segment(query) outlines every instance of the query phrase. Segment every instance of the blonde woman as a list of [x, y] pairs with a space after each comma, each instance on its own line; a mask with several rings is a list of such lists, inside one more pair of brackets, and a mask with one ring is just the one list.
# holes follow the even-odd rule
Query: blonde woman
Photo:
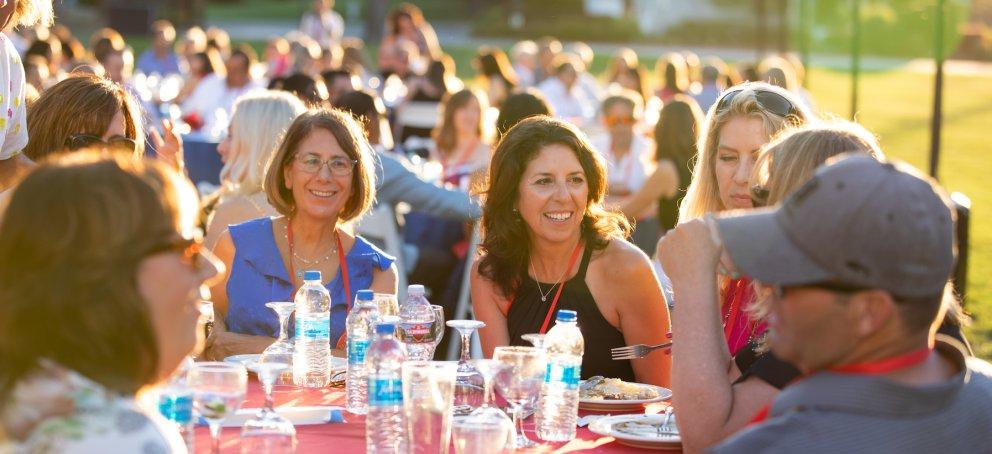
[[212, 248], [221, 234], [228, 226], [257, 218], [277, 215], [276, 211], [268, 202], [262, 187], [268, 162], [278, 146], [286, 130], [296, 117], [307, 110], [298, 98], [287, 92], [265, 91], [247, 95], [239, 99], [235, 106], [228, 134], [217, 147], [224, 165], [220, 175], [223, 186], [219, 195], [220, 199], [208, 223], [206, 245]]
[[[758, 375], [737, 383], [745, 369], [733, 363], [738, 353], [750, 351], [751, 341], [762, 333], [762, 326], [748, 319], [747, 310], [755, 299], [750, 280], [736, 276], [718, 278], [715, 268], [702, 275], [689, 272], [700, 267], [699, 254], [665, 245], [679, 236], [683, 229], [677, 228], [667, 234], [658, 244], [658, 253], [664, 269], [669, 275], [677, 309], [672, 312], [673, 338], [678, 339], [673, 348], [672, 385], [679, 413], [681, 435], [687, 451], [701, 451], [739, 430], [777, 393], [784, 383], [773, 383]], [[811, 120], [812, 116], [794, 94], [765, 83], [746, 83], [727, 89], [709, 111], [701, 132], [699, 151], [691, 183], [680, 208], [680, 224], [720, 211], [752, 208], [754, 204], [750, 194], [750, 177], [760, 149], [777, 133], [789, 126], [798, 126]]]

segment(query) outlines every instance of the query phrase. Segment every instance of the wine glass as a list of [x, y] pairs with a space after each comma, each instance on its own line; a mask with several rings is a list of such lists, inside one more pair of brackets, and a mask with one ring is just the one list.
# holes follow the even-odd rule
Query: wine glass
[[265, 396], [265, 405], [253, 418], [246, 421], [241, 430], [241, 453], [246, 454], [286, 454], [294, 452], [296, 431], [292, 423], [274, 410], [272, 392], [274, 383], [284, 371], [290, 370], [290, 366], [285, 363], [260, 361], [252, 364], [249, 368], [256, 373], [262, 385]]
[[543, 349], [543, 345], [544, 341], [546, 335], [538, 333], [530, 333], [521, 335], [522, 339], [532, 344], [535, 348], [539, 349]]
[[457, 329], [461, 336], [461, 354], [456, 375], [455, 396], [454, 415], [467, 415], [484, 402], [483, 390], [484, 378], [470, 361], [470, 346], [472, 334], [478, 329], [485, 327], [485, 322], [473, 320], [450, 320], [446, 322], [447, 326]]
[[399, 308], [397, 296], [393, 294], [385, 293], [374, 293], [374, 301], [377, 305], [381, 316], [394, 315], [399, 315]]
[[435, 321], [432, 327], [433, 346], [430, 357], [433, 358], [437, 348], [441, 342], [443, 338], [445, 330], [444, 317], [444, 307], [437, 305], [431, 305], [435, 317]]
[[293, 385], [292, 371], [294, 344], [289, 340], [288, 327], [289, 316], [295, 311], [295, 302], [270, 302], [265, 305], [277, 314], [279, 321], [279, 336], [277, 340], [263, 351], [259, 361], [265, 363], [269, 362], [288, 365], [287, 369], [283, 370], [277, 382], [280, 385]]
[[472, 411], [469, 415], [454, 422], [453, 427], [453, 436], [457, 454], [470, 453], [501, 453], [513, 447], [511, 442], [514, 431], [513, 423], [503, 411], [491, 404], [492, 386], [493, 379], [506, 365], [491, 359], [473, 360], [476, 371], [480, 372], [483, 378], [485, 400], [482, 406]]
[[537, 443], [527, 438], [523, 430], [521, 414], [524, 406], [536, 399], [541, 387], [545, 374], [546, 362], [543, 350], [533, 347], [517, 347], [501, 346], [495, 348], [493, 359], [504, 366], [495, 376], [495, 384], [500, 393], [513, 407], [513, 418], [516, 429], [515, 444], [516, 449], [535, 447]]
[[197, 411], [208, 423], [212, 439], [211, 452], [215, 454], [220, 453], [220, 440], [221, 422], [229, 415], [235, 413], [244, 399], [247, 382], [247, 372], [244, 365], [220, 362], [203, 362], [194, 364], [189, 374], [189, 382], [194, 391], [194, 406]]

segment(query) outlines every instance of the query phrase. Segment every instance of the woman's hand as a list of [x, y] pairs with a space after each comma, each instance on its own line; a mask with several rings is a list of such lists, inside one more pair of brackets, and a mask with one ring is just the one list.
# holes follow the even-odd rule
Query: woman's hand
[[173, 123], [166, 119], [162, 119], [162, 128], [164, 132], [164, 136], [158, 132], [156, 128], [151, 128], [150, 135], [150, 139], [155, 149], [157, 157], [177, 170], [183, 171], [184, 167], [184, 157], [182, 145], [182, 141], [179, 135], [174, 129]]

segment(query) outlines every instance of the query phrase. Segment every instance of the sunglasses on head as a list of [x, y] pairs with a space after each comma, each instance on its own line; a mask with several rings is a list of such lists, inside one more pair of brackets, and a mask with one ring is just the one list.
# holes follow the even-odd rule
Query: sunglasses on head
[[135, 141], [129, 138], [117, 135], [111, 137], [106, 140], [96, 136], [85, 134], [76, 134], [66, 138], [65, 146], [68, 150], [73, 151], [94, 146], [100, 146], [104, 148], [117, 149], [123, 149], [131, 151], [135, 150], [137, 145]]
[[628, 116], [606, 116], [604, 120], [607, 126], [610, 127], [618, 125], [631, 125], [635, 123], [636, 119], [632, 117]]
[[[799, 112], [795, 105], [786, 98], [780, 94], [772, 91], [761, 89], [751, 89], [754, 93], [757, 102], [761, 108], [782, 117], [791, 115], [799, 117]], [[729, 107], [733, 99], [746, 89], [738, 88], [725, 93], [720, 99], [717, 104], [717, 112], [722, 111]]]
[[178, 253], [183, 261], [191, 266], [197, 267], [200, 262], [201, 253], [203, 245], [201, 233], [189, 238], [178, 236], [174, 236], [155, 243], [146, 250], [142, 257], [146, 257], [162, 253]]

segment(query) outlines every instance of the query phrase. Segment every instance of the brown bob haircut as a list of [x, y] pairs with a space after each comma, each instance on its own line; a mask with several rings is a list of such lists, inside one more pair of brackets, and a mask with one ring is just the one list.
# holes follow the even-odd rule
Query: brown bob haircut
[[544, 147], [557, 144], [571, 149], [582, 167], [588, 186], [588, 202], [581, 226], [581, 237], [587, 248], [594, 250], [604, 249], [611, 240], [627, 238], [632, 227], [623, 215], [604, 209], [603, 202], [607, 186], [606, 167], [603, 159], [589, 144], [583, 133], [569, 123], [543, 115], [523, 119], [508, 131], [494, 151], [484, 194], [485, 198], [482, 219], [484, 239], [479, 247], [486, 253], [479, 261], [479, 273], [495, 284], [504, 297], [512, 295], [527, 269], [531, 249], [529, 228], [514, 209], [519, 196], [519, 184], [528, 165]]
[[88, 73], [73, 73], [70, 77], [45, 90], [27, 113], [28, 143], [23, 153], [36, 162], [51, 154], [64, 151], [67, 139], [76, 134], [83, 134], [99, 137], [103, 136], [117, 112], [121, 111], [124, 118], [126, 137], [135, 141], [136, 145], [134, 152], [135, 157], [143, 156], [145, 140], [140, 111], [133, 97], [121, 85]]
[[46, 359], [77, 372], [114, 391], [129, 395], [158, 379], [159, 350], [148, 307], [138, 290], [136, 274], [141, 261], [157, 244], [179, 236], [184, 224], [191, 224], [197, 208], [195, 190], [188, 181], [162, 163], [148, 159], [134, 160], [130, 155], [85, 150], [55, 157], [30, 173], [13, 192], [0, 229], [0, 343], [0, 403], [6, 402], [16, 383], [37, 368], [39, 360]]
[[348, 157], [357, 161], [352, 173], [352, 193], [339, 215], [339, 219], [346, 222], [358, 219], [369, 210], [375, 200], [375, 176], [371, 146], [363, 133], [363, 129], [351, 115], [340, 110], [324, 108], [309, 111], [297, 117], [287, 130], [281, 144], [267, 167], [263, 188], [269, 202], [280, 214], [290, 217], [294, 214], [296, 207], [292, 192], [286, 185], [284, 170], [293, 164], [300, 143], [316, 129], [323, 129], [331, 133]]

